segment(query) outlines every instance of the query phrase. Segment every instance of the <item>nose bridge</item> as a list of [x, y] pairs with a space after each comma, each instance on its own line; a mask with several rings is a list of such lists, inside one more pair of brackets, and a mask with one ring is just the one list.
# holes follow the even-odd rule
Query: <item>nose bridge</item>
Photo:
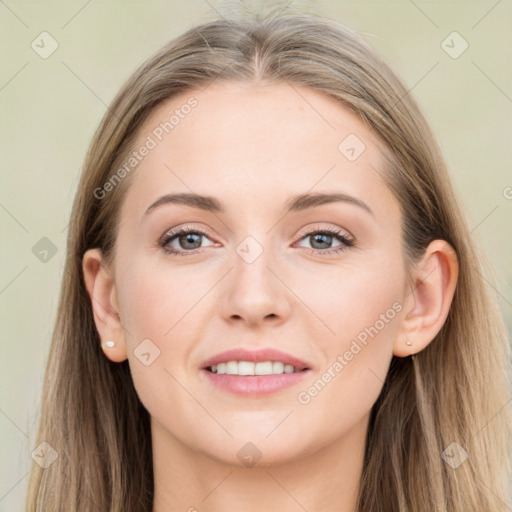
[[233, 267], [229, 282], [229, 288], [223, 300], [222, 312], [225, 318], [239, 318], [244, 319], [248, 322], [254, 324], [267, 318], [286, 317], [289, 309], [286, 287], [276, 275], [277, 257], [273, 250], [273, 246], [270, 235], [260, 242], [254, 236], [247, 236], [238, 245], [233, 256]]
[[245, 296], [252, 301], [255, 305], [259, 302], [268, 302], [274, 293], [278, 293], [276, 289], [275, 277], [270, 269], [274, 266], [275, 258], [271, 242], [271, 237], [267, 236], [262, 240], [263, 236], [259, 236], [260, 242], [253, 236], [249, 235], [239, 243], [236, 249], [236, 257], [234, 258], [235, 272], [235, 287], [240, 289]]

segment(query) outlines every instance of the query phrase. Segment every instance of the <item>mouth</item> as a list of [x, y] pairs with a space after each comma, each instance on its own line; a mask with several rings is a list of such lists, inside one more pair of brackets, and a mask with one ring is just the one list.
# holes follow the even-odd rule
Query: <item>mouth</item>
[[[201, 368], [200, 375], [211, 385], [217, 389], [228, 393], [240, 396], [258, 398], [278, 393], [296, 385], [313, 372], [312, 368], [299, 360], [287, 355], [281, 356], [279, 360], [272, 360], [262, 352], [254, 353], [249, 358], [246, 351], [246, 359], [232, 359], [211, 364], [206, 364]], [[226, 359], [228, 352], [219, 357]], [[264, 356], [267, 360], [263, 360]], [[254, 359], [249, 361], [247, 359]]]
[[243, 361], [237, 361], [233, 360], [225, 363], [220, 363], [206, 367], [206, 370], [219, 375], [224, 374], [230, 375], [253, 376], [275, 375], [295, 373], [307, 370], [310, 368], [297, 368], [290, 364], [285, 363], [281, 361], [265, 361], [261, 362]]
[[239, 395], [257, 397], [279, 392], [300, 382], [304, 377], [312, 372], [312, 368], [305, 362], [289, 354], [273, 349], [263, 349], [256, 351], [249, 351], [245, 349], [234, 349], [217, 355], [206, 361], [201, 368], [201, 373], [209, 383], [224, 391]]

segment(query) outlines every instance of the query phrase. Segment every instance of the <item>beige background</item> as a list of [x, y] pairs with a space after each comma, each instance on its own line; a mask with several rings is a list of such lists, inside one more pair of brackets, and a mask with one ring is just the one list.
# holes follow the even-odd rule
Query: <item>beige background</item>
[[[38, 405], [63, 268], [66, 228], [82, 160], [94, 131], [113, 96], [130, 73], [165, 42], [198, 23], [208, 21], [237, 3], [209, 0], [126, 2], [86, 0], [62, 2], [0, 2], [0, 34], [3, 65], [0, 72], [1, 156], [0, 220], [2, 232], [0, 279], [1, 342], [0, 375], [0, 433], [2, 442], [0, 476], [0, 512], [21, 511], [27, 483], [28, 468], [34, 441]], [[512, 326], [511, 220], [512, 212], [512, 187], [511, 159], [512, 67], [512, 3], [508, 1], [334, 1], [300, 2], [362, 31], [391, 63], [412, 90], [436, 132], [457, 187], [467, 207], [474, 234], [483, 245], [496, 272], [500, 306], [510, 331]], [[470, 46], [455, 60], [443, 50], [441, 43], [456, 30]], [[57, 50], [44, 60], [30, 46], [45, 30], [58, 42]], [[55, 245], [56, 253], [43, 263], [31, 250], [45, 236]], [[453, 52], [461, 48], [462, 40], [455, 39]]]

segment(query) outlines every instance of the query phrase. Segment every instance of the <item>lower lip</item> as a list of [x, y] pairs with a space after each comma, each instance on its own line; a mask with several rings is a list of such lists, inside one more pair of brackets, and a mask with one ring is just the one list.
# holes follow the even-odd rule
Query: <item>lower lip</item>
[[201, 371], [211, 383], [219, 388], [238, 395], [255, 397], [278, 392], [295, 385], [311, 373], [310, 369], [298, 372], [259, 376], [244, 376], [213, 373], [207, 370], [203, 369]]

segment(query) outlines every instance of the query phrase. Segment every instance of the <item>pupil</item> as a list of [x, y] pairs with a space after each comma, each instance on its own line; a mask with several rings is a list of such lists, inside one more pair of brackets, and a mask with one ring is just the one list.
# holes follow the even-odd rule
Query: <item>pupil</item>
[[[324, 243], [328, 245], [331, 240], [332, 236], [324, 234], [316, 234], [318, 235], [314, 235], [313, 238], [314, 242], [316, 243], [319, 238], [320, 240], [320, 244]], [[327, 238], [328, 240], [326, 241], [325, 239]]]
[[188, 234], [181, 235], [180, 238], [180, 244], [186, 248], [198, 248], [196, 247], [188, 247], [187, 244], [188, 243], [194, 244], [195, 241], [197, 243], [201, 235], [192, 233], [186, 233]]

